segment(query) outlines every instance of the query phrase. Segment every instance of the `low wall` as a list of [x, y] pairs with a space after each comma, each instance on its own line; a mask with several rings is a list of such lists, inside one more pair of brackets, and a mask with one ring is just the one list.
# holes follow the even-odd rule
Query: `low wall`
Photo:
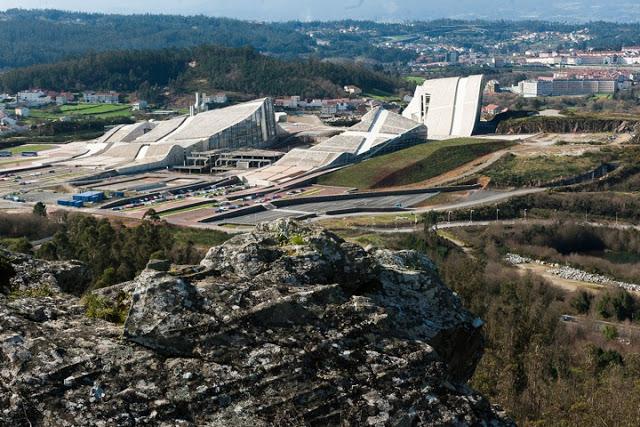
[[292, 199], [281, 200], [277, 200], [270, 202], [277, 207], [284, 207], [311, 203], [357, 199], [375, 197], [381, 197], [405, 195], [443, 193], [478, 189], [482, 187], [478, 184], [468, 185], [442, 187], [423, 189], [397, 190], [373, 192], [365, 192], [326, 196], [315, 196]]
[[241, 216], [268, 211], [265, 207], [261, 205], [255, 205], [248, 207], [239, 209], [218, 214], [211, 217], [205, 218], [199, 221], [201, 223], [207, 223], [216, 222]]

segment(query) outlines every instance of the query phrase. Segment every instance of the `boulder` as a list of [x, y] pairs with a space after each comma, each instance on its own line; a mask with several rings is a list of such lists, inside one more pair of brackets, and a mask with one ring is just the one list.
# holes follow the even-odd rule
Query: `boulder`
[[442, 283], [431, 260], [414, 251], [364, 250], [325, 230], [285, 220], [259, 226], [253, 233], [238, 236], [209, 251], [197, 274], [183, 275], [149, 267], [131, 282], [100, 291], [100, 296], [130, 294], [130, 309], [124, 326], [86, 317], [75, 296], [57, 294], [40, 298], [20, 298], [10, 302], [0, 294], [0, 425], [106, 425], [213, 426], [330, 425], [397, 426], [467, 425], [504, 426], [513, 424], [502, 412], [466, 385], [482, 353], [481, 320], [464, 309], [456, 295]]

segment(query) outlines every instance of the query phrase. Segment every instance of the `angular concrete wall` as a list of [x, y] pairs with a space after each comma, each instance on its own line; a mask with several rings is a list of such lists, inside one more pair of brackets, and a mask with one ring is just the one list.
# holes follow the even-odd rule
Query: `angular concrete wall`
[[[423, 123], [427, 126], [429, 138], [434, 138], [456, 136], [471, 136], [480, 116], [483, 75], [477, 75], [464, 78], [457, 77], [440, 79], [428, 80], [416, 89], [415, 96], [403, 113], [404, 117]], [[424, 115], [423, 106], [425, 97], [429, 99], [428, 108]]]

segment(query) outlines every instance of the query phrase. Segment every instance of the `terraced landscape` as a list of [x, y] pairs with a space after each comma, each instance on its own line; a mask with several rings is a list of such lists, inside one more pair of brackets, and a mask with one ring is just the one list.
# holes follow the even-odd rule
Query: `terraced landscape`
[[471, 138], [460, 138], [442, 141], [433, 141], [393, 153], [374, 158], [340, 170], [320, 178], [319, 183], [325, 185], [351, 187], [361, 189], [371, 189], [404, 186], [421, 182], [436, 177], [456, 168], [466, 164], [480, 157], [511, 147], [514, 143], [509, 141], [495, 140], [482, 140]]

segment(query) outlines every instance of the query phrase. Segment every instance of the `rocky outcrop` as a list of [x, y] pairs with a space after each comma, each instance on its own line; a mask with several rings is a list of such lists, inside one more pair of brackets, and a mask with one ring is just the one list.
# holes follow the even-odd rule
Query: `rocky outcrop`
[[640, 123], [636, 120], [630, 120], [614, 118], [603, 118], [595, 116], [591, 117], [587, 116], [552, 117], [546, 116], [534, 116], [534, 117], [511, 119], [500, 122], [496, 131], [497, 134], [523, 134], [546, 133], [600, 133], [604, 132], [629, 133], [638, 134], [640, 130]]
[[[367, 251], [326, 231], [286, 221], [260, 226], [255, 232], [235, 237], [221, 246], [211, 249], [198, 269], [179, 275], [155, 261], [133, 281], [100, 292], [101, 299], [117, 293], [130, 293], [131, 306], [124, 327], [87, 317], [77, 299], [63, 294], [10, 300], [0, 295], [0, 409], [0, 421], [14, 425], [219, 425], [373, 425], [377, 426], [450, 425], [510, 425], [510, 421], [465, 384], [482, 354], [481, 321], [463, 308], [458, 298], [440, 282], [432, 262], [418, 252]], [[29, 317], [23, 307], [42, 307], [45, 316]]]
[[15, 271], [15, 276], [10, 279], [10, 289], [4, 291], [16, 292], [40, 290], [48, 289], [52, 292], [62, 292], [77, 295], [81, 295], [86, 289], [91, 277], [88, 269], [81, 263], [72, 261], [54, 262], [46, 262], [41, 260], [37, 260], [27, 255], [8, 252], [4, 249], [0, 249], [0, 255], [11, 263]]

